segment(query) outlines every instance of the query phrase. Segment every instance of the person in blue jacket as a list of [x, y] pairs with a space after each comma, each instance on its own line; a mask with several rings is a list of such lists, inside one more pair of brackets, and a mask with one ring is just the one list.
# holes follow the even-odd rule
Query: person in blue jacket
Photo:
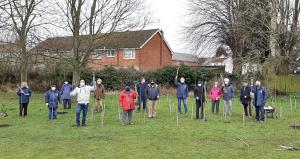
[[72, 90], [72, 85], [67, 82], [69, 81], [65, 81], [60, 90], [60, 93], [61, 99], [63, 103], [64, 109], [71, 109], [71, 98], [70, 94]]
[[264, 121], [264, 107], [266, 103], [268, 95], [268, 93], [266, 89], [262, 86], [261, 87], [261, 83], [260, 81], [256, 81], [254, 88], [253, 86], [252, 92], [254, 95], [254, 100], [253, 100], [256, 111], [256, 121]]
[[23, 82], [22, 81], [21, 86], [17, 92], [17, 94], [19, 97], [19, 115], [22, 116], [26, 117], [27, 115], [27, 110], [29, 102], [30, 97], [32, 94], [32, 90], [28, 87], [27, 82]]
[[177, 91], [176, 95], [178, 100], [178, 112], [181, 113], [181, 104], [183, 101], [185, 113], [186, 115], [188, 111], [187, 99], [189, 91], [188, 88], [187, 83], [186, 85], [185, 80], [182, 76], [180, 79], [180, 81], [178, 84], [177, 80], [178, 76], [176, 76], [175, 79], [175, 84]]
[[138, 110], [139, 112], [143, 103], [143, 111], [146, 112], [147, 110], [147, 99], [146, 92], [148, 84], [146, 83], [145, 78], [142, 78], [140, 83], [137, 86], [138, 100], [139, 108], [138, 106]]
[[51, 89], [46, 92], [45, 99], [46, 106], [48, 106], [49, 112], [48, 116], [50, 121], [51, 120], [57, 119], [57, 112], [58, 104], [60, 101], [60, 94], [58, 90], [57, 91], [56, 86], [57, 85], [53, 84], [51, 85]]

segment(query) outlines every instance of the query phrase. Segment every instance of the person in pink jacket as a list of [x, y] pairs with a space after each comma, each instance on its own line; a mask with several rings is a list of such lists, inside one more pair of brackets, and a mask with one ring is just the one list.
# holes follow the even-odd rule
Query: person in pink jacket
[[212, 88], [210, 92], [210, 96], [212, 105], [212, 112], [214, 115], [215, 111], [214, 112], [216, 106], [216, 114], [220, 113], [219, 112], [219, 107], [220, 99], [222, 95], [222, 91], [221, 90], [219, 86], [218, 88], [218, 82], [214, 82], [214, 86]]

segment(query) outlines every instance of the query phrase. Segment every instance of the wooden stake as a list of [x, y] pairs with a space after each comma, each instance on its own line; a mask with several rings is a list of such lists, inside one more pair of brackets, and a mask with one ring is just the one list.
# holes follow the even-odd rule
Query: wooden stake
[[193, 110], [194, 107], [192, 105], [191, 117], [192, 120], [193, 118], [193, 117], [194, 111], [193, 113], [194, 108]]
[[101, 127], [105, 126], [104, 125], [104, 121], [105, 109], [105, 105], [104, 103], [104, 108], [101, 114]]
[[178, 129], [179, 126], [179, 113], [177, 111], [176, 116], [176, 123]]
[[294, 96], [294, 106], [295, 112], [297, 109], [297, 107], [296, 96]]
[[243, 127], [245, 127], [245, 114], [243, 112], [243, 117], [242, 121], [243, 123]]
[[118, 112], [118, 116], [120, 121], [121, 121], [120, 110], [119, 106], [117, 106]]
[[290, 103], [291, 113], [292, 111], [292, 100], [290, 96]]
[[169, 102], [169, 112], [171, 118], [171, 104]]
[[144, 116], [143, 123], [145, 123], [146, 119], [146, 111], [146, 110], [142, 112], [144, 112]]
[[280, 105], [280, 109], [279, 112], [280, 110], [279, 114], [280, 112], [279, 117], [282, 118], [282, 107]]

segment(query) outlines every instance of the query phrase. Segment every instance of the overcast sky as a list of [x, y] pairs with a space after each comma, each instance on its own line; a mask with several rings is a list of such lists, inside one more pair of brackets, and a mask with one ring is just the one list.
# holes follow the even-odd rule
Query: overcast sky
[[186, 11], [187, 9], [187, 0], [146, 0], [146, 4], [149, 10], [152, 12], [153, 16], [155, 22], [146, 28], [159, 28], [163, 30], [166, 39], [173, 50], [175, 52], [177, 52], [192, 53], [191, 48], [190, 50], [188, 46], [185, 45], [188, 44], [184, 42], [184, 34], [182, 33], [184, 24], [183, 20], [187, 13]]

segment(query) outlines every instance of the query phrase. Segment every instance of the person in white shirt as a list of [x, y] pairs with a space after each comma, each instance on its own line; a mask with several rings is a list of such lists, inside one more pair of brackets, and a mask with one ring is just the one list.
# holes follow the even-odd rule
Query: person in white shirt
[[81, 80], [80, 83], [80, 85], [73, 90], [70, 94], [72, 96], [77, 96], [77, 102], [78, 102], [76, 110], [76, 121], [77, 127], [80, 127], [80, 117], [81, 111], [83, 111], [82, 126], [85, 127], [86, 125], [86, 117], [87, 115], [90, 98], [90, 96], [91, 92], [95, 90], [95, 86], [91, 86], [85, 85], [85, 81], [83, 80]]

